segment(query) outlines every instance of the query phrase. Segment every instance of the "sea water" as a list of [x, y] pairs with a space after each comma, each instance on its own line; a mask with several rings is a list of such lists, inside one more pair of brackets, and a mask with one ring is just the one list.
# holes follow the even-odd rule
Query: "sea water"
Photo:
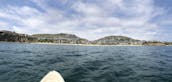
[[10, 43], [0, 43], [0, 82], [39, 82], [43, 76], [51, 70], [55, 70], [61, 73], [64, 78], [66, 82], [172, 82], [172, 47], [168, 46], [87, 46], [65, 45], [59, 45], [37, 44], [32, 44]]

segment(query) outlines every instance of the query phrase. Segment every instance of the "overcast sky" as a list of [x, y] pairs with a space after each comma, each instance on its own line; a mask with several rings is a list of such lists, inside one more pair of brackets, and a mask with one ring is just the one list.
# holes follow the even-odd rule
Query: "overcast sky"
[[101, 37], [109, 35], [119, 35], [128, 36], [136, 39], [147, 40], [155, 40], [168, 41], [172, 41], [172, 0], [0, 0], [0, 30], [9, 30], [21, 33], [33, 34], [40, 33], [70, 33], [75, 34], [83, 38], [86, 38], [90, 40], [94, 40]]

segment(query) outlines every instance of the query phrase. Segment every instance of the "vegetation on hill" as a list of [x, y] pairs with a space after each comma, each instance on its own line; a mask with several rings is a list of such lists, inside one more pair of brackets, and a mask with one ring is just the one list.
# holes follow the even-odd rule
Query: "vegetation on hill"
[[72, 34], [58, 33], [60, 34], [38, 34], [32, 35], [32, 36], [37, 38], [38, 40], [38, 42], [47, 42], [54, 43], [58, 43], [61, 44], [59, 43], [68, 44], [89, 44], [89, 41], [85, 39], [84, 39]]
[[106, 37], [93, 41], [93, 44], [108, 45], [142, 45], [142, 41], [133, 39], [128, 37], [122, 36], [106, 36]]
[[149, 46], [153, 46], [156, 45], [163, 46], [167, 44], [165, 42], [155, 41], [147, 41], [142, 44], [144, 45]]
[[11, 42], [35, 42], [37, 39], [33, 37], [26, 34], [19, 34], [14, 32], [8, 31], [7, 31], [3, 30], [5, 31], [0, 31], [0, 41]]

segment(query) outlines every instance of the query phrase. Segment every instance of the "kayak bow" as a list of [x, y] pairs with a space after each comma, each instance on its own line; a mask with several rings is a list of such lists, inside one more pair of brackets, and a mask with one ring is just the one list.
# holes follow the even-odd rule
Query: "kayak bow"
[[40, 82], [65, 82], [63, 78], [61, 75], [59, 75], [61, 74], [56, 71], [50, 71], [47, 75], [46, 74]]

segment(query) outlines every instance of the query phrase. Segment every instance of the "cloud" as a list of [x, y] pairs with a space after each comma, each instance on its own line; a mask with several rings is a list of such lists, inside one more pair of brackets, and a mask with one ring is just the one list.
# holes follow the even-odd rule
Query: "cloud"
[[88, 4], [81, 2], [76, 2], [72, 7], [74, 10], [82, 15], [87, 16], [101, 16], [103, 13], [100, 8], [100, 7], [97, 6], [93, 4]]
[[[16, 32], [33, 34], [36, 33], [61, 33], [61, 32], [77, 34], [81, 37], [93, 40], [97, 39], [103, 36], [112, 35], [122, 35], [131, 37], [137, 39], [148, 40], [152, 40], [157, 39], [157, 35], [162, 32], [161, 31], [159, 26], [157, 22], [151, 22], [154, 18], [163, 14], [164, 10], [154, 5], [154, 1], [152, 0], [133, 0], [129, 1], [125, 0], [107, 0], [106, 2], [103, 0], [88, 1], [80, 0], [73, 0], [75, 1], [66, 0], [62, 2], [61, 6], [55, 6], [57, 7], [52, 6], [44, 0], [30, 0], [36, 5], [43, 10], [26, 5], [24, 6], [9, 6], [5, 7], [0, 10], [0, 18], [7, 20], [2, 22], [0, 20], [0, 25], [6, 27], [13, 27], [13, 28]], [[60, 4], [56, 3], [56, 5], [60, 5]], [[52, 2], [50, 3], [54, 3], [56, 2]]]
[[[148, 40], [155, 39], [154, 36], [155, 38], [156, 33], [158, 33], [158, 27], [156, 24], [148, 22], [152, 19], [152, 18], [161, 14], [162, 14], [161, 10], [159, 8], [159, 10], [153, 6], [153, 2], [149, 0], [141, 1], [137, 0], [133, 0], [133, 2], [126, 2], [123, 0], [108, 0], [108, 2], [101, 2], [98, 4], [103, 4], [103, 7], [102, 5], [92, 4], [85, 3], [80, 2], [75, 4], [80, 4], [80, 6], [76, 7], [74, 7], [77, 12], [82, 14], [85, 15], [78, 19], [80, 19], [80, 21], [83, 21], [83, 26], [88, 28], [91, 27], [93, 27], [88, 30], [93, 30], [91, 31], [95, 33], [92, 35], [95, 35], [99, 33], [100, 36], [97, 37], [103, 36], [106, 35], [124, 35], [132, 37], [138, 39], [144, 39]], [[107, 11], [107, 8], [109, 8], [113, 11]], [[95, 10], [94, 12], [90, 12], [93, 10]], [[78, 11], [78, 9], [81, 10], [83, 11]], [[115, 15], [119, 15], [120, 16], [115, 16]], [[114, 9], [114, 10], [111, 9], [115, 8]], [[83, 9], [86, 8], [88, 9]]]

